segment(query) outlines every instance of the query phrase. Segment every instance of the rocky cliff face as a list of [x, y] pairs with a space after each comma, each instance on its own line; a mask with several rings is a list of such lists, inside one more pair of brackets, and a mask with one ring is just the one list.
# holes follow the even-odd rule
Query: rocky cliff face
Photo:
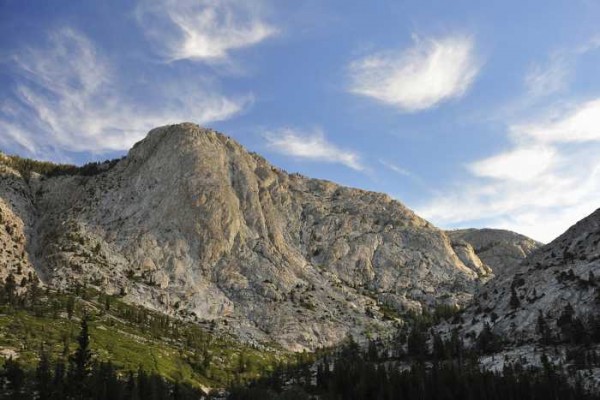
[[154, 129], [144, 140], [136, 144], [124, 159], [93, 176], [68, 175], [25, 180], [14, 171], [4, 167], [0, 187], [2, 216], [15, 229], [1, 233], [4, 266], [19, 258], [27, 269], [35, 259], [35, 267], [45, 283], [59, 287], [85, 283], [111, 293], [124, 295], [126, 300], [184, 318], [213, 321], [232, 330], [242, 338], [254, 341], [275, 341], [292, 350], [335, 344], [348, 333], [360, 336], [385, 333], [391, 326], [394, 312], [419, 309], [438, 303], [465, 304], [489, 271], [472, 251], [459, 251], [446, 234], [388, 196], [285, 173], [224, 135], [188, 123]]
[[[515, 344], [540, 341], [544, 335], [552, 335], [552, 341], [569, 341], [564, 335], [565, 329], [561, 325], [561, 316], [565, 322], [577, 317], [582, 323], [582, 330], [591, 318], [597, 318], [600, 305], [600, 292], [596, 277], [600, 274], [600, 209], [576, 224], [552, 242], [533, 251], [522, 263], [502, 265], [503, 272], [484, 286], [463, 315], [461, 329], [465, 335], [473, 337], [483, 328], [484, 323], [490, 324], [493, 332], [500, 335], [506, 340]], [[540, 322], [544, 325], [547, 332], [541, 332]]]
[[517, 266], [530, 254], [542, 244], [523, 235], [511, 231], [496, 229], [463, 229], [461, 230], [454, 230], [445, 232], [451, 239], [454, 248], [462, 247], [467, 249], [463, 251], [469, 252], [473, 251], [481, 261], [487, 273], [493, 271], [494, 274], [500, 274]]
[[31, 234], [36, 216], [36, 212], [30, 188], [19, 172], [7, 166], [5, 156], [0, 153], [0, 279], [5, 280], [8, 275], [12, 273], [16, 284], [20, 285], [23, 280], [35, 279], [35, 272], [29, 256], [28, 238]]

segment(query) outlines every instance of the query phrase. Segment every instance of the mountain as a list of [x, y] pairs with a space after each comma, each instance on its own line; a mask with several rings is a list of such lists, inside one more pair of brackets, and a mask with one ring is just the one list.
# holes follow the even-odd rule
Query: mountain
[[503, 271], [512, 269], [542, 244], [523, 235], [511, 231], [498, 229], [462, 229], [458, 230], [446, 231], [447, 235], [451, 238], [452, 244], [455, 249], [460, 246], [465, 247], [467, 252], [473, 251], [483, 264], [496, 274], [502, 273]]
[[438, 304], [465, 305], [489, 273], [474, 253], [457, 252], [448, 235], [386, 195], [346, 187], [281, 171], [225, 135], [187, 123], [154, 129], [121, 160], [77, 168], [2, 156], [0, 207], [5, 228], [1, 235], [3, 276], [11, 269], [21, 279], [34, 269], [42, 282], [57, 289], [85, 285], [103, 292], [122, 295], [124, 301], [192, 321], [209, 321], [251, 343], [275, 343], [293, 351], [338, 343], [349, 333], [362, 337], [389, 333], [398, 314], [432, 307]]
[[598, 312], [600, 305], [600, 289], [596, 278], [600, 273], [600, 210], [598, 210], [577, 223], [552, 242], [533, 251], [520, 263], [503, 265], [503, 272], [483, 286], [463, 315], [461, 329], [465, 336], [475, 338], [487, 323], [491, 326], [491, 331], [508, 343], [519, 344], [542, 342], [546, 344], [581, 344], [600, 334], [600, 320]]
[[7, 167], [9, 158], [0, 153], [0, 278], [3, 282], [11, 272], [18, 283], [35, 273], [27, 248], [29, 243], [27, 239], [31, 236], [31, 229], [36, 219], [36, 211], [30, 187], [20, 174], [12, 168]]
[[[388, 196], [284, 172], [222, 134], [187, 123], [154, 129], [121, 159], [75, 167], [0, 155], [0, 356], [6, 358], [0, 380], [7, 393], [33, 393], [49, 374], [39, 374], [42, 369], [60, 371], [86, 341], [79, 340], [88, 322], [94, 361], [86, 384], [100, 385], [107, 379], [120, 390], [160, 390], [194, 398], [227, 387], [235, 399], [247, 389], [249, 398], [266, 398], [264, 394], [304, 393], [336, 393], [345, 398], [357, 393], [396, 393], [425, 386], [433, 397], [452, 388], [485, 397], [498, 396], [493, 387], [504, 387], [507, 393], [563, 394], [569, 398], [591, 398], [585, 390], [598, 391], [600, 327], [599, 306], [600, 210], [585, 218], [547, 246], [510, 231], [490, 229], [440, 230]], [[82, 386], [68, 377], [57, 380], [53, 392]], [[464, 360], [478, 360], [480, 368], [462, 368]], [[310, 354], [289, 352], [336, 346]], [[581, 377], [582, 384], [569, 387], [574, 376]], [[13, 384], [26, 382], [23, 390]], [[238, 384], [250, 381], [245, 390]]]

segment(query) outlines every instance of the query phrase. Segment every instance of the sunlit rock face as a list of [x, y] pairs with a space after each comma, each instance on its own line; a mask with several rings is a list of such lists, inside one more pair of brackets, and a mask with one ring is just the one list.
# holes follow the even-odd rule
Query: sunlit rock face
[[494, 274], [502, 274], [505, 270], [509, 270], [513, 268], [524, 260], [531, 253], [542, 245], [542, 244], [525, 236], [511, 231], [496, 229], [460, 229], [446, 232], [454, 243], [465, 243], [472, 247], [473, 250], [482, 263], [490, 269]]
[[[387, 334], [397, 322], [382, 310], [415, 311], [441, 303], [464, 305], [491, 271], [472, 249], [455, 243], [444, 233], [387, 195], [339, 186], [333, 183], [284, 172], [222, 134], [188, 123], [154, 129], [118, 163], [99, 167], [100, 172], [92, 176], [69, 175], [25, 180], [14, 171], [3, 171], [1, 207], [4, 215], [14, 218], [25, 243], [33, 245], [18, 247], [28, 267], [33, 262], [44, 283], [58, 287], [83, 284], [125, 296], [125, 300], [188, 319], [211, 320], [247, 341], [277, 342], [289, 349], [300, 350], [335, 344], [349, 333], [358, 336]], [[15, 181], [21, 195], [9, 195], [8, 180]], [[2, 232], [1, 241], [8, 247], [12, 242]], [[12, 198], [13, 215], [6, 211]]]
[[[2, 283], [11, 273], [16, 283], [19, 287], [25, 278], [26, 282], [32, 278], [37, 279], [31, 260], [29, 251], [31, 247], [29, 239], [36, 217], [36, 212], [30, 187], [23, 177], [14, 169], [6, 165], [6, 156], [0, 153], [0, 279]], [[30, 181], [38, 178], [31, 177]]]

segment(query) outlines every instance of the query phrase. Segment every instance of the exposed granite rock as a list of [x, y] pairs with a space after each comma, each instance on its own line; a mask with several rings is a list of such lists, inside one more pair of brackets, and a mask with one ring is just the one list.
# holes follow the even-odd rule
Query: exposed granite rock
[[28, 239], [31, 235], [35, 217], [35, 208], [33, 204], [30, 187], [19, 172], [5, 165], [5, 156], [0, 153], [0, 281], [4, 281], [11, 272], [16, 282], [19, 286], [24, 279], [28, 280], [32, 278], [37, 279], [34, 269], [29, 256], [29, 252], [31, 243]]
[[[144, 140], [136, 144], [125, 158], [95, 176], [66, 175], [27, 182], [16, 179], [15, 185], [25, 193], [14, 208], [26, 227], [35, 226], [35, 231], [19, 228], [37, 244], [32, 247], [37, 270], [47, 283], [59, 287], [85, 283], [111, 293], [126, 294], [126, 300], [184, 318], [212, 320], [231, 329], [244, 340], [277, 342], [290, 349], [299, 350], [334, 344], [350, 333], [361, 336], [385, 334], [395, 323], [385, 318], [380, 305], [400, 311], [415, 310], [441, 303], [464, 305], [489, 271], [467, 245], [457, 252], [447, 235], [387, 195], [343, 187], [333, 183], [284, 172], [251, 153], [230, 138], [189, 123], [153, 129]], [[2, 184], [2, 202], [8, 204], [11, 185]]]
[[451, 243], [452, 247], [459, 258], [466, 266], [478, 274], [482, 278], [489, 278], [493, 277], [492, 270], [490, 267], [483, 263], [476, 253], [471, 244], [463, 240], [457, 239], [452, 239]]
[[511, 231], [496, 229], [464, 229], [458, 230], [445, 231], [454, 243], [468, 243], [473, 249], [478, 258], [483, 262], [484, 268], [488, 267], [496, 274], [515, 267], [519, 264], [530, 254], [542, 244], [523, 235]]
[[539, 341], [542, 335], [538, 326], [538, 319], [541, 315], [553, 336], [557, 337], [561, 334], [556, 322], [569, 305], [574, 311], [574, 317], [578, 317], [585, 323], [590, 315], [597, 316], [600, 305], [600, 290], [595, 277], [600, 275], [600, 209], [591, 215], [580, 221], [552, 242], [534, 251], [520, 264], [504, 264], [501, 273], [481, 288], [473, 302], [462, 315], [461, 331], [467, 337], [474, 338], [481, 331], [484, 323], [489, 323], [493, 332], [514, 344], [520, 344]]

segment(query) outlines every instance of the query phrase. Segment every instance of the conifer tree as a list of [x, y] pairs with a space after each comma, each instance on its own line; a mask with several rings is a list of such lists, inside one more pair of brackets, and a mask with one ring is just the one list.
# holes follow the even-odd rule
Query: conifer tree
[[419, 323], [415, 323], [407, 339], [407, 343], [408, 351], [409, 355], [419, 358], [422, 358], [428, 355], [427, 338], [423, 326]]
[[437, 360], [442, 360], [446, 358], [447, 354], [446, 347], [444, 342], [439, 334], [433, 333], [432, 337], [433, 345], [433, 357]]
[[14, 304], [16, 301], [16, 295], [17, 297], [16, 290], [17, 286], [16, 283], [15, 278], [12, 272], [6, 277], [6, 279], [4, 285], [4, 298], [7, 304]]
[[53, 389], [51, 397], [52, 400], [61, 400], [65, 398], [65, 365], [64, 360], [60, 359], [56, 362], [54, 368], [54, 372], [53, 376], [52, 385]]
[[66, 301], [66, 309], [68, 318], [70, 319], [73, 317], [75, 306], [75, 300], [73, 296], [68, 296], [67, 300]]
[[513, 310], [518, 308], [520, 305], [520, 301], [516, 292], [515, 288], [513, 287], [511, 290], [511, 295], [509, 304], [510, 306]]
[[14, 399], [20, 399], [24, 398], [22, 391], [23, 386], [25, 381], [25, 373], [17, 362], [11, 357], [5, 361], [4, 368], [4, 375], [8, 382], [8, 388], [11, 394], [9, 398]]
[[40, 352], [40, 359], [36, 371], [36, 389], [38, 393], [38, 399], [43, 400], [49, 399], [50, 397], [52, 379], [50, 358], [48, 353], [42, 345]]
[[90, 348], [90, 340], [88, 328], [88, 319], [87, 315], [84, 315], [81, 321], [81, 325], [80, 332], [77, 339], [78, 346], [75, 352], [70, 359], [70, 368], [69, 373], [70, 387], [74, 389], [75, 398], [85, 398], [88, 387], [87, 382], [90, 374], [92, 354]]
[[541, 311], [541, 310], [538, 311], [537, 326], [537, 332], [540, 334], [542, 343], [545, 345], [549, 345], [551, 342], [551, 331]]
[[484, 354], [493, 353], [501, 349], [501, 343], [499, 338], [493, 333], [489, 324], [485, 323], [483, 328], [476, 340], [476, 347], [480, 352]]

